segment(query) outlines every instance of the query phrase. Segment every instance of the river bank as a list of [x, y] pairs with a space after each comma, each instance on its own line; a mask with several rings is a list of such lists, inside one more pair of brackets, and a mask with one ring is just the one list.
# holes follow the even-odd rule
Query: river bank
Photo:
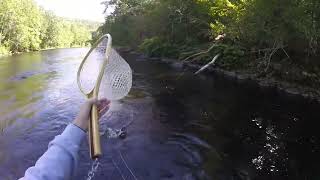
[[33, 52], [38, 52], [51, 50], [58, 49], [64, 49], [79, 48], [90, 48], [90, 46], [74, 46], [70, 47], [57, 47], [45, 48], [34, 51], [19, 52], [13, 53], [10, 52], [2, 54], [1, 53], [0, 51], [0, 58], [8, 57], [9, 56], [16, 55], [24, 53]]
[[[255, 84], [261, 88], [270, 89], [275, 89], [284, 94], [288, 96], [297, 97], [308, 99], [311, 101], [316, 101], [320, 104], [320, 93], [319, 89], [314, 88], [298, 84], [285, 81], [279, 80], [273, 77], [261, 77], [259, 73], [249, 72], [242, 70], [228, 70], [218, 67], [211, 65], [203, 72], [200, 74], [212, 75], [216, 74], [224, 76], [228, 79], [237, 81], [241, 83], [248, 83]], [[143, 59], [147, 58], [156, 61], [161, 61], [170, 64], [176, 68], [184, 68], [195, 72], [200, 69], [203, 65], [196, 62], [178, 61], [180, 60], [175, 59], [156, 57], [148, 57], [144, 54], [133, 49], [129, 48], [120, 47], [116, 49], [121, 53], [126, 53], [135, 54], [139, 56]]]

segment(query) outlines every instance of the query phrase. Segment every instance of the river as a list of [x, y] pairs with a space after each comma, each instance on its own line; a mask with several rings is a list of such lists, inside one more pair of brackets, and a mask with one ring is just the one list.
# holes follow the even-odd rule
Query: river
[[[219, 75], [206, 75], [194, 76], [190, 70], [153, 60], [143, 58], [134, 54], [126, 53], [122, 56], [128, 61], [133, 71], [133, 86], [129, 95], [120, 101], [114, 101], [110, 110], [101, 120], [102, 145], [104, 155], [100, 160], [100, 165], [94, 179], [101, 180], [136, 179], [155, 180], [165, 180], [220, 179], [224, 180], [275, 179], [320, 179], [320, 133], [319, 129], [320, 107], [316, 102], [286, 95], [274, 89], [262, 89], [253, 84], [233, 81]], [[16, 179], [23, 176], [25, 170], [34, 163], [46, 150], [49, 142], [65, 128], [74, 118], [85, 99], [78, 89], [76, 82], [76, 72], [79, 64], [88, 49], [84, 48], [73, 48], [71, 49], [59, 49], [26, 53], [0, 59], [0, 179], [7, 180]], [[91, 167], [87, 141], [81, 146], [78, 170], [75, 179], [84, 179]], [[126, 138], [109, 138], [106, 132], [107, 128], [118, 129], [128, 125]]]

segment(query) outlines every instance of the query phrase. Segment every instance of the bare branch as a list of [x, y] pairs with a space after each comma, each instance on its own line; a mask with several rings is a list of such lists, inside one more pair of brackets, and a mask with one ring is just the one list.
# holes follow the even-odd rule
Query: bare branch
[[200, 55], [203, 54], [209, 53], [216, 45], [217, 44], [213, 44], [208, 50], [197, 53], [190, 56], [184, 59], [183, 61], [187, 61], [189, 59]]
[[213, 61], [211, 61], [204, 66], [196, 72], [193, 74], [197, 75], [198, 74], [209, 67], [210, 65], [214, 64], [216, 60], [217, 60], [220, 55], [221, 54], [217, 54], [212, 60]]

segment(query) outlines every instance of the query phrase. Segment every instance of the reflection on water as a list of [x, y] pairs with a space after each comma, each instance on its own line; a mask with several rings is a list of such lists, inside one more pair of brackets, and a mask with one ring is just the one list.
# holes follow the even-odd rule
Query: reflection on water
[[[289, 97], [274, 90], [261, 89], [250, 83], [239, 83], [218, 75], [196, 76], [187, 72], [182, 73], [183, 68], [174, 69], [169, 65], [163, 63], [140, 59], [134, 54], [122, 54], [133, 69], [133, 86], [131, 92], [125, 99], [113, 102], [110, 110], [101, 120], [102, 145], [104, 154], [95, 179], [134, 179], [133, 174], [138, 179], [172, 179], [177, 180], [204, 179], [267, 179], [319, 179], [320, 141], [318, 104], [312, 101]], [[84, 99], [76, 84], [76, 72], [79, 64], [88, 49], [75, 48], [51, 50], [24, 54], [0, 59], [0, 179], [15, 179], [22, 176], [27, 167], [32, 166], [40, 155], [47, 149], [48, 142], [61, 132], [68, 123], [72, 121]], [[81, 146], [79, 168], [76, 179], [83, 179], [91, 167], [87, 142]], [[120, 137], [121, 132], [126, 134]]]
[[15, 120], [22, 118], [24, 119], [28, 119], [33, 117], [38, 105], [36, 102], [40, 99], [42, 95], [37, 92], [42, 91], [44, 84], [45, 79], [49, 76], [49, 73], [44, 72], [40, 73], [35, 72], [41, 70], [41, 57], [39, 53], [36, 54], [27, 54], [20, 56], [14, 56], [9, 59], [11, 60], [3, 60], [1, 65], [0, 78], [0, 101], [1, 107], [0, 112], [1, 114], [0, 129], [2, 132], [9, 126], [15, 123]]

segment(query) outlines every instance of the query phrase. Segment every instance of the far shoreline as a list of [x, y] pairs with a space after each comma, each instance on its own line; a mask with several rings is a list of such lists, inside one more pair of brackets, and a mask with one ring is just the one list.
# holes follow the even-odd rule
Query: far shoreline
[[50, 48], [46, 48], [33, 51], [18, 52], [14, 53], [2, 54], [0, 54], [0, 59], [3, 58], [12, 56], [21, 54], [26, 53], [36, 52], [45, 51], [59, 49], [67, 49], [82, 48], [89, 48], [92, 46], [75, 46], [73, 47], [62, 47]]

